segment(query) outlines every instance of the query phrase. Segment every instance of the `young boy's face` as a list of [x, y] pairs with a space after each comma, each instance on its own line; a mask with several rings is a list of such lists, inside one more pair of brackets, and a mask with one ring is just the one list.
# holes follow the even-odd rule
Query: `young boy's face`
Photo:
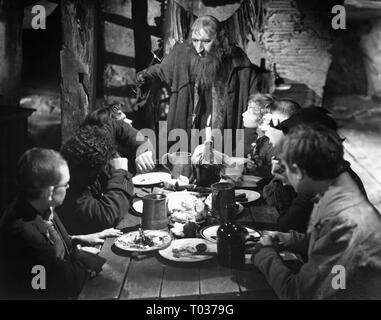
[[255, 108], [256, 109], [260, 107], [256, 105], [255, 102], [249, 102], [248, 109], [242, 114], [243, 122], [243, 126], [246, 128], [257, 128], [259, 124], [259, 118], [255, 112]]

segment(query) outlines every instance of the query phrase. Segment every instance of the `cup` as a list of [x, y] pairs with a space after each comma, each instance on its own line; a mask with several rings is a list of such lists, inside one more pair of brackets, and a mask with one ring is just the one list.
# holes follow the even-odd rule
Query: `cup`
[[166, 229], [168, 226], [167, 210], [166, 199], [166, 195], [157, 193], [153, 193], [155, 194], [150, 194], [146, 195], [142, 198], [143, 202], [143, 211], [141, 216], [141, 220], [142, 228], [146, 230], [159, 230]]
[[227, 164], [225, 168], [225, 174], [228, 175], [237, 176], [241, 176], [244, 169], [245, 161], [247, 159], [240, 157], [230, 157], [228, 166]]
[[110, 160], [110, 163], [113, 168], [118, 169], [122, 169], [128, 171], [128, 159], [123, 157], [118, 156], [113, 159]]
[[[175, 152], [173, 153], [167, 153], [163, 155], [161, 162], [164, 167], [170, 172], [173, 179], [178, 179], [181, 175], [190, 178], [192, 175], [193, 171], [191, 163], [191, 154], [187, 152]], [[169, 166], [166, 165], [169, 163]]]
[[197, 185], [204, 187], [209, 187], [214, 183], [220, 181], [221, 177], [221, 165], [217, 164], [196, 164], [195, 167]]
[[235, 186], [233, 183], [223, 182], [218, 182], [211, 185], [212, 193], [212, 215], [218, 217], [220, 223], [226, 223], [229, 215], [228, 209], [233, 207], [235, 203]]

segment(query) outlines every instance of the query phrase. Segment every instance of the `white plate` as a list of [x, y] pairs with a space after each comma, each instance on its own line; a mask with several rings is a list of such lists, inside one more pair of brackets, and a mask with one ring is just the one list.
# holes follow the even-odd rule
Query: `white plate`
[[132, 205], [133, 209], [137, 212], [141, 214], [143, 211], [143, 200], [136, 200], [138, 201], [134, 201]]
[[134, 244], [134, 240], [139, 237], [139, 231], [135, 231], [124, 234], [116, 239], [114, 243], [117, 248], [128, 251], [133, 251], [144, 252], [156, 250], [161, 249], [167, 246], [171, 243], [172, 239], [169, 233], [165, 231], [161, 230], [144, 230], [145, 236], [149, 237], [153, 240], [158, 237], [163, 239], [156, 244], [152, 246], [138, 247]]
[[291, 86], [293, 85], [289, 84], [280, 84], [276, 86], [275, 89], [278, 90], [282, 91], [291, 89]]
[[242, 189], [236, 189], [235, 191], [235, 195], [244, 194], [242, 193], [246, 194], [247, 201], [242, 202], [236, 201], [239, 203], [243, 205], [245, 205], [255, 201], [260, 198], [260, 194], [258, 192], [250, 190]]
[[132, 178], [132, 181], [135, 186], [146, 186], [155, 185], [161, 183], [161, 182], [171, 180], [171, 176], [169, 173], [161, 172], [152, 172], [148, 173], [142, 174], [137, 175]]
[[[213, 226], [207, 227], [202, 229], [200, 232], [201, 236], [205, 239], [213, 243], [217, 243], [217, 231], [219, 227], [219, 225], [215, 225]], [[246, 227], [245, 228], [250, 236], [256, 237], [260, 237], [261, 235], [256, 231], [250, 228]]]
[[198, 262], [207, 260], [211, 259], [215, 257], [215, 255], [201, 255], [193, 254], [189, 256], [180, 257], [178, 258], [173, 255], [172, 248], [177, 248], [184, 247], [188, 245], [195, 247], [197, 244], [204, 243], [207, 247], [206, 252], [217, 253], [217, 246], [214, 244], [203, 239], [195, 238], [186, 238], [184, 239], [173, 240], [170, 246], [166, 248], [159, 251], [159, 254], [163, 257], [169, 260], [179, 262]]
[[256, 187], [258, 182], [262, 180], [262, 178], [257, 176], [249, 175], [231, 175], [227, 174], [225, 175], [227, 179], [223, 179], [223, 181], [231, 182], [234, 181], [236, 187], [247, 188], [251, 188]]
[[177, 182], [179, 186], [181, 186], [188, 185], [189, 183], [189, 178], [185, 177], [187, 176], [179, 175], [181, 176], [177, 179], [173, 179], [171, 178], [167, 180], [164, 180], [164, 182], [166, 182], [172, 185], [176, 185]]

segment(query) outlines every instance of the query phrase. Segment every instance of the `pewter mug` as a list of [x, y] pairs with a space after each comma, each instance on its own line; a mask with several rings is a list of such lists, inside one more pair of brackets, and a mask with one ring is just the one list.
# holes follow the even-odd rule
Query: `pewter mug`
[[211, 185], [212, 193], [212, 215], [218, 218], [220, 223], [226, 223], [228, 216], [228, 209], [235, 206], [235, 186], [233, 183], [223, 182], [218, 182]]
[[146, 230], [160, 230], [168, 228], [167, 208], [166, 199], [166, 195], [157, 193], [153, 194], [149, 194], [142, 197], [143, 203], [143, 211], [141, 216], [142, 228]]

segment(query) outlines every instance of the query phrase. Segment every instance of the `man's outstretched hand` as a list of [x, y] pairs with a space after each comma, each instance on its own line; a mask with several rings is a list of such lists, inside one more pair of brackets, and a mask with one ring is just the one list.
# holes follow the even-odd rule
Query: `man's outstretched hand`
[[138, 156], [135, 161], [136, 165], [137, 172], [140, 173], [147, 172], [153, 170], [155, 167], [155, 163], [153, 159], [153, 155], [152, 151], [146, 151]]

